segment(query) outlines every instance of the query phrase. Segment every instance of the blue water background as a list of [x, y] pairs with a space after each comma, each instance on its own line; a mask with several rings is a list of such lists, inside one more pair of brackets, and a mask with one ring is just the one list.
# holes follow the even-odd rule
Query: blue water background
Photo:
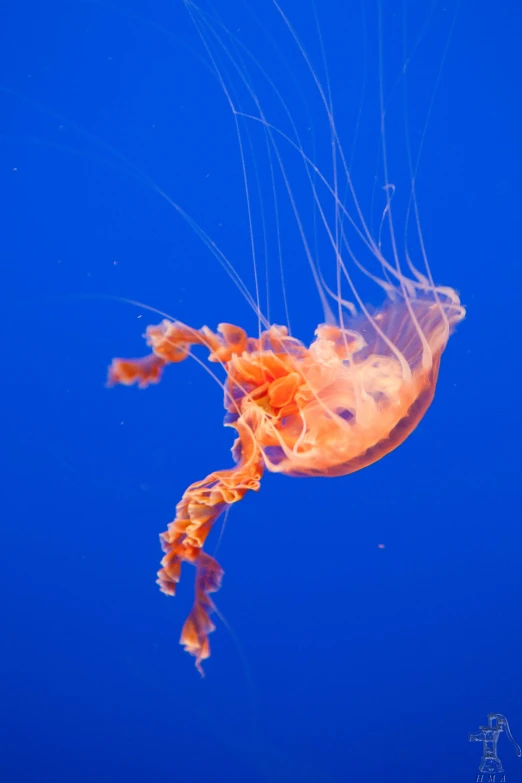
[[[522, 744], [522, 587], [520, 369], [521, 4], [469, 2], [447, 4], [383, 2], [382, 33], [390, 181], [397, 186], [395, 221], [402, 239], [409, 175], [405, 150], [402, 66], [404, 30], [409, 63], [407, 124], [415, 152], [433, 99], [417, 180], [422, 225], [435, 279], [458, 289], [469, 312], [445, 352], [435, 402], [418, 429], [399, 450], [359, 474], [333, 480], [295, 480], [271, 474], [230, 515], [218, 553], [226, 575], [216, 601], [231, 630], [218, 621], [204, 680], [177, 642], [182, 623], [191, 605], [193, 572], [186, 567], [176, 600], [161, 595], [154, 582], [160, 554], [158, 540], [186, 486], [215, 469], [229, 467], [233, 432], [222, 428], [221, 390], [195, 361], [169, 368], [160, 386], [144, 390], [103, 387], [110, 358], [143, 354], [143, 328], [159, 316], [111, 297], [136, 299], [197, 327], [229, 320], [257, 333], [256, 317], [200, 239], [141, 173], [178, 203], [224, 251], [253, 291], [249, 228], [234, 119], [191, 18], [181, 2], [127, 0], [124, 4], [21, 0], [7, 5], [0, 50], [1, 303], [3, 320], [1, 558], [2, 599], [0, 772], [6, 783], [89, 783], [171, 781], [182, 783], [475, 781], [482, 748], [466, 739], [493, 712], [503, 712]], [[324, 0], [318, 11], [337, 121], [365, 213], [377, 231], [385, 203], [379, 142], [378, 16], [375, 4]], [[312, 79], [279, 15], [269, 2], [241, 4], [225, 0], [213, 8], [237, 40], [212, 23], [235, 57], [246, 66], [266, 113], [288, 130], [281, 104], [236, 40], [250, 50], [279, 86], [309, 150], [331, 175], [328, 126]], [[265, 292], [264, 214], [273, 321], [284, 322], [271, 187], [262, 131], [252, 121], [246, 141], [262, 298]], [[292, 330], [306, 342], [323, 316], [281, 178], [277, 178], [280, 227]], [[332, 278], [332, 254], [320, 226], [314, 239], [312, 200], [299, 156], [281, 141], [285, 165], [314, 253]], [[308, 0], [283, 3], [324, 85], [326, 78], [314, 13]], [[253, 102], [207, 27], [205, 34], [238, 104], [251, 111]], [[498, 748], [510, 781], [521, 778], [522, 764], [503, 735]], [[365, 299], [380, 304], [380, 290], [361, 282]], [[251, 164], [258, 161], [259, 190]]]

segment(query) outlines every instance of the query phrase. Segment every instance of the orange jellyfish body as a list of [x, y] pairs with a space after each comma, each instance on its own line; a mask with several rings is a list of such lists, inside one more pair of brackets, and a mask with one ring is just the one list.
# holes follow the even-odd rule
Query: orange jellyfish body
[[320, 325], [309, 348], [290, 335], [285, 327], [273, 325], [256, 338], [248, 337], [240, 327], [222, 323], [215, 334], [206, 327], [196, 330], [178, 322], [165, 321], [146, 330], [147, 341], [153, 352], [145, 358], [129, 360], [114, 359], [109, 372], [109, 383], [145, 386], [159, 381], [165, 365], [185, 360], [194, 344], [208, 347], [210, 361], [222, 363], [227, 375], [225, 390], [226, 425], [236, 428], [238, 436], [232, 449], [235, 467], [213, 473], [188, 487], [176, 509], [176, 516], [160, 539], [164, 554], [157, 580], [163, 593], [174, 596], [183, 560], [196, 566], [194, 605], [183, 627], [181, 641], [201, 672], [201, 661], [210, 655], [208, 636], [214, 627], [209, 617], [214, 607], [209, 594], [219, 589], [223, 571], [216, 561], [202, 550], [215, 519], [230, 505], [242, 499], [248, 490], [258, 490], [264, 469], [292, 476], [342, 476], [372, 464], [401, 444], [417, 425], [433, 399], [442, 352], [454, 326], [465, 314], [453, 289], [435, 288], [410, 298], [398, 295], [388, 301], [379, 312], [343, 319], [343, 326]]

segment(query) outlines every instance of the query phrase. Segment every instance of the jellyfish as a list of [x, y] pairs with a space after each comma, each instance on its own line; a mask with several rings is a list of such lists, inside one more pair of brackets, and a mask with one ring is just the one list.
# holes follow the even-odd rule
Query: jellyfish
[[[160, 538], [164, 554], [157, 581], [163, 593], [174, 596], [184, 562], [195, 567], [194, 603], [182, 629], [180, 642], [195, 659], [196, 666], [202, 674], [202, 662], [210, 656], [209, 635], [215, 629], [211, 618], [215, 607], [211, 596], [221, 587], [223, 572], [218, 562], [203, 549], [216, 520], [249, 491], [258, 491], [265, 470], [291, 477], [341, 477], [371, 465], [399, 447], [418, 425], [434, 398], [442, 354], [455, 327], [466, 313], [454, 288], [437, 285], [430, 270], [420, 224], [415, 184], [419, 159], [414, 162], [408, 137], [407, 144], [411, 188], [406, 209], [403, 248], [397, 238], [392, 212], [395, 189], [388, 175], [381, 37], [379, 41], [379, 90], [382, 172], [384, 180], [385, 205], [377, 238], [365, 219], [353, 183], [350, 164], [342, 148], [335, 123], [329, 86], [324, 89], [293, 27], [276, 0], [272, 2], [310, 73], [331, 143], [331, 175], [326, 176], [305, 149], [292, 116], [275, 84], [234, 33], [221, 23], [215, 23], [193, 3], [187, 5], [234, 118], [240, 147], [257, 294], [254, 298], [230, 262], [192, 218], [159, 188], [155, 188], [188, 222], [224, 267], [254, 310], [259, 323], [256, 335], [230, 323], [220, 323], [215, 330], [193, 327], [171, 317], [146, 329], [145, 337], [151, 353], [139, 359], [114, 359], [109, 370], [108, 385], [137, 385], [140, 389], [159, 382], [167, 365], [184, 361], [198, 347], [208, 350], [208, 361], [221, 365], [225, 375], [224, 389], [225, 424], [238, 434], [232, 447], [233, 467], [215, 471], [188, 487], [177, 505], [175, 517]], [[242, 143], [240, 118], [263, 129], [268, 149], [267, 167], [272, 176], [274, 209], [277, 217], [274, 170], [280, 168], [288, 199], [324, 314], [309, 346], [291, 332], [283, 279], [286, 325], [278, 325], [261, 309], [245, 153], [253, 142]], [[301, 158], [318, 217], [333, 252], [336, 286], [330, 288], [307, 240], [306, 231], [280, 150], [281, 145]], [[288, 134], [268, 118], [258, 98], [248, 65], [268, 84], [289, 123]], [[212, 55], [213, 44], [226, 60], [252, 107], [244, 112], [234, 90], [229, 90], [220, 58]], [[376, 309], [368, 305], [354, 275], [377, 285], [385, 303]], [[408, 247], [409, 224], [415, 225], [422, 266], [418, 270]], [[332, 200], [333, 211], [324, 209], [324, 198]], [[371, 256], [368, 263], [360, 251]]]
[[366, 468], [398, 447], [416, 427], [434, 398], [441, 356], [456, 324], [465, 316], [456, 291], [433, 285], [423, 274], [413, 281], [397, 272], [397, 286], [381, 281], [388, 295], [383, 306], [373, 312], [363, 304], [360, 312], [342, 310], [339, 323], [324, 323], [317, 328], [313, 342], [308, 346], [290, 334], [286, 326], [272, 324], [252, 338], [240, 327], [222, 322], [215, 332], [205, 326], [199, 330], [170, 319], [146, 329], [146, 339], [152, 353], [142, 359], [114, 359], [109, 370], [109, 384], [137, 385], [142, 388], [159, 381], [166, 366], [187, 359], [194, 345], [207, 348], [209, 361], [221, 364], [226, 374], [224, 389], [225, 424], [238, 432], [232, 450], [234, 467], [214, 472], [189, 486], [176, 508], [176, 516], [160, 538], [164, 553], [157, 581], [163, 593], [174, 596], [184, 561], [195, 566], [195, 593], [193, 606], [182, 630], [180, 642], [194, 658], [198, 669], [210, 653], [208, 634], [215, 629], [210, 616], [215, 607], [210, 595], [220, 588], [223, 572], [217, 561], [204, 551], [204, 544], [217, 518], [250, 490], [258, 491], [264, 470], [293, 477], [338, 477]]

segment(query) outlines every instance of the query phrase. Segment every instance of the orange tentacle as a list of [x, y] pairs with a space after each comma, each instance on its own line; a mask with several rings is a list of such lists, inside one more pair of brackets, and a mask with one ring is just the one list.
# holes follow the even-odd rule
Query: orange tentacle
[[157, 383], [161, 378], [162, 371], [166, 362], [155, 354], [151, 354], [145, 357], [137, 359], [114, 359], [108, 371], [108, 386], [113, 386], [117, 384], [130, 385], [136, 383], [140, 388], [144, 388], [151, 383]]
[[[168, 595], [174, 595], [180, 578], [182, 561], [191, 563], [196, 566], [195, 594], [193, 607], [183, 627], [180, 641], [188, 652], [195, 657], [198, 670], [203, 674], [201, 662], [210, 655], [208, 636], [215, 628], [209, 618], [215, 606], [208, 595], [220, 588], [223, 571], [214, 559], [201, 550], [214, 523], [227, 506], [242, 499], [248, 490], [258, 490], [263, 469], [263, 460], [251, 428], [244, 419], [233, 424], [239, 434], [233, 449], [234, 456], [238, 464], [232, 469], [211, 473], [207, 478], [191, 485], [185, 492], [176, 509], [176, 516], [160, 539], [164, 554], [157, 580], [161, 590]], [[149, 326], [146, 331], [146, 339], [153, 352], [148, 356], [138, 359], [114, 359], [109, 370], [108, 385], [137, 383], [141, 388], [159, 381], [165, 364], [181, 362], [189, 355], [190, 347], [197, 344], [206, 346], [210, 352], [209, 360], [226, 364], [243, 353], [247, 347], [247, 337], [245, 331], [228, 323], [219, 325], [217, 334], [205, 327], [197, 330], [180, 323], [165, 321], [156, 326]]]
[[180, 642], [190, 654], [195, 655], [197, 668], [202, 672], [201, 661], [209, 657], [210, 652], [208, 634], [215, 629], [209, 617], [215, 606], [208, 594], [219, 589], [223, 572], [218, 563], [201, 550], [214, 523], [226, 507], [242, 499], [248, 490], [258, 491], [263, 470], [263, 461], [251, 431], [244, 423], [238, 425], [240, 436], [235, 445], [235, 454], [239, 456], [239, 464], [232, 469], [211, 473], [207, 478], [191, 485], [186, 491], [177, 507], [175, 520], [168, 525], [168, 530], [159, 537], [165, 554], [162, 560], [157, 582], [165, 594], [174, 595], [180, 576], [182, 561], [190, 562], [196, 566], [196, 579], [194, 605], [182, 630]]
[[208, 635], [216, 628], [210, 619], [210, 615], [215, 609], [214, 602], [210, 599], [209, 594], [220, 589], [223, 570], [215, 559], [201, 550], [196, 560], [195, 597], [193, 607], [183, 627], [180, 639], [180, 643], [184, 645], [184, 649], [196, 658], [196, 667], [203, 677], [204, 673], [201, 662], [210, 656], [210, 648]]
[[161, 324], [147, 327], [145, 336], [148, 344], [154, 352], [145, 357], [136, 359], [123, 359], [117, 358], [113, 360], [108, 373], [108, 385], [113, 386], [117, 384], [130, 385], [136, 383], [140, 388], [144, 388], [150, 384], [159, 382], [164, 366], [169, 363], [177, 363], [186, 359], [192, 345], [202, 345], [208, 348], [210, 361], [226, 363], [235, 355], [239, 355], [245, 350], [247, 343], [246, 333], [241, 328], [228, 324], [220, 324], [216, 334], [205, 326], [197, 330], [180, 323], [164, 320]]

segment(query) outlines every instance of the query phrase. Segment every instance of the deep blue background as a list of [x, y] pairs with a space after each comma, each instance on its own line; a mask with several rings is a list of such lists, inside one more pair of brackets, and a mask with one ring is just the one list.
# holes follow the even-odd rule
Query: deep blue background
[[[6, 4], [0, 51], [1, 304], [3, 321], [2, 395], [0, 776], [8, 783], [50, 783], [171, 780], [183, 783], [397, 781], [474, 781], [481, 747], [466, 740], [491, 711], [504, 712], [522, 744], [522, 585], [520, 371], [521, 8], [519, 2], [463, 2], [455, 18], [455, 4], [383, 2], [382, 37], [391, 181], [398, 186], [395, 221], [401, 234], [408, 183], [402, 100], [403, 33], [410, 53], [408, 126], [415, 151], [436, 89], [417, 180], [423, 228], [435, 279], [458, 289], [469, 313], [445, 353], [436, 400], [418, 430], [392, 455], [358, 474], [334, 480], [294, 480], [267, 474], [260, 493], [246, 498], [230, 515], [218, 555], [227, 573], [216, 601], [234, 634], [218, 622], [204, 680], [176, 642], [191, 601], [192, 575], [188, 567], [176, 600], [163, 597], [154, 582], [160, 554], [158, 540], [187, 484], [230, 463], [231, 432], [222, 428], [221, 391], [194, 361], [169, 369], [161, 385], [145, 391], [104, 388], [106, 365], [114, 355], [141, 355], [143, 327], [158, 316], [106, 297], [129, 297], [166, 311], [195, 326], [231, 321], [256, 331], [256, 319], [219, 265], [181, 217], [131, 168], [134, 164], [187, 211], [222, 249], [253, 290], [249, 235], [234, 119], [193, 23], [180, 0], [129, 0], [123, 4], [19, 0]], [[384, 204], [379, 146], [378, 17], [374, 3], [324, 0], [318, 10], [338, 125], [367, 217], [377, 229]], [[275, 80], [314, 159], [329, 173], [328, 129], [313, 82], [278, 14], [267, 0], [248, 2], [257, 19], [238, 1], [216, 2], [221, 19]], [[308, 341], [322, 316], [281, 178], [277, 179], [280, 227], [293, 332]], [[263, 213], [275, 322], [282, 319], [273, 200], [261, 129], [247, 124], [246, 158], [258, 162], [259, 189], [250, 166], [255, 230], [264, 295]], [[327, 272], [333, 262], [323, 235], [314, 240], [312, 200], [298, 156], [282, 143], [284, 163], [316, 255]], [[317, 25], [309, 1], [285, 0], [284, 7], [325, 84]], [[239, 44], [213, 23], [235, 59], [242, 58], [268, 117], [287, 130], [288, 122], [273, 92]], [[204, 32], [239, 105], [250, 112], [255, 107], [209, 28]], [[499, 748], [510, 781], [520, 779], [522, 763], [503, 736]]]

